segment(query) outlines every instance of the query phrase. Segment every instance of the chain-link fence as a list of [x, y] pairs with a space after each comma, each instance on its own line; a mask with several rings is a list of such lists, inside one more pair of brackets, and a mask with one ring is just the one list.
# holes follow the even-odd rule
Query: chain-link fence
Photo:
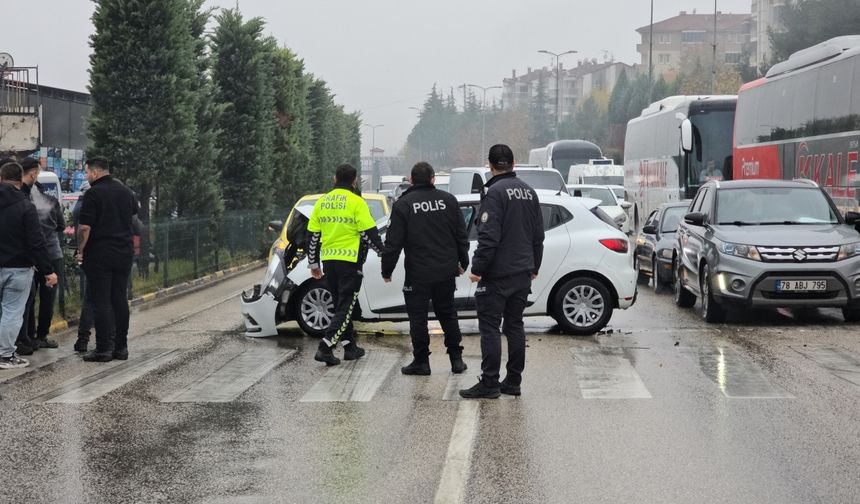
[[[266, 231], [266, 223], [275, 215], [286, 215], [282, 211], [273, 214], [254, 211], [227, 212], [216, 219], [210, 218], [179, 218], [154, 220], [144, 227], [141, 236], [135, 236], [135, 256], [129, 286], [129, 299], [251, 261], [264, 257], [275, 237], [273, 233]], [[73, 236], [66, 236], [65, 270], [60, 281], [60, 289], [57, 298], [58, 315], [65, 318], [79, 314], [81, 295], [81, 271], [74, 258], [76, 246]]]

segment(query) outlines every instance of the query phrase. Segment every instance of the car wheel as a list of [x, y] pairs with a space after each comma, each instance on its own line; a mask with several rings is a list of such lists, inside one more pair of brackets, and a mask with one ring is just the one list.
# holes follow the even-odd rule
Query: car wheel
[[296, 319], [301, 329], [309, 336], [322, 338], [330, 325], [334, 314], [334, 305], [333, 298], [326, 283], [320, 280], [309, 283], [300, 293], [296, 310]]
[[711, 280], [709, 267], [706, 263], [702, 268], [702, 273], [700, 277], [701, 303], [701, 311], [703, 319], [709, 323], [721, 323], [725, 321], [726, 312], [724, 307], [714, 298], [711, 288]]
[[591, 335], [605, 327], [611, 317], [613, 310], [613, 301], [609, 289], [601, 282], [591, 278], [581, 277], [572, 279], [563, 284], [556, 294], [554, 302], [554, 317], [565, 332], [576, 335]]
[[658, 270], [659, 264], [656, 255], [652, 255], [652, 286], [655, 292], [655, 293], [659, 293], [664, 285], [664, 283], [660, 279], [659, 268]]
[[842, 311], [845, 322], [860, 322], [860, 308], [852, 307], [843, 307]]
[[688, 290], [683, 286], [679, 271], [680, 265], [677, 256], [673, 262], [672, 275], [673, 273], [673, 283], [674, 297], [676, 305], [683, 308], [691, 308], [695, 303], [696, 297]]
[[637, 255], [634, 255], [634, 268], [637, 272], [637, 284], [644, 285], [648, 283], [649, 277], [646, 273], [641, 270], [641, 265]]

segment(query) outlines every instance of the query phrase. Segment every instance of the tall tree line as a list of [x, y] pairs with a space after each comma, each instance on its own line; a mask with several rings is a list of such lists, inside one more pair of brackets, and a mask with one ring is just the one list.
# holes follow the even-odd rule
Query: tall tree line
[[344, 162], [360, 165], [360, 116], [343, 110], [324, 81], [308, 73], [301, 58], [265, 33], [265, 21], [260, 18], [245, 19], [237, 9], [213, 10], [204, 7], [205, 0], [96, 0], [93, 25], [90, 85], [93, 107], [89, 122], [90, 145], [86, 154], [109, 157], [116, 175], [132, 187], [140, 198], [144, 223], [152, 217], [216, 217], [226, 210], [255, 210], [264, 213], [289, 206], [302, 194], [321, 191], [330, 185], [334, 166]]

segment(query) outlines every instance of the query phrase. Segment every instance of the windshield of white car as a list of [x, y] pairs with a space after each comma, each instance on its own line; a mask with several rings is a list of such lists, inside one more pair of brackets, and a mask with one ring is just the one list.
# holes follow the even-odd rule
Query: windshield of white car
[[557, 191], [562, 188], [566, 187], [565, 183], [560, 174], [554, 171], [546, 170], [524, 170], [516, 172], [518, 177], [534, 189], [552, 190]]
[[623, 187], [620, 187], [616, 188], [612, 188], [612, 190], [615, 194], [618, 199], [625, 199], [624, 189]]
[[618, 206], [611, 190], [603, 187], [579, 187], [574, 189], [574, 196], [588, 198], [597, 199], [601, 201], [600, 206]]
[[441, 184], [437, 183], [436, 185], [435, 183], [435, 188], [439, 190], [446, 191], [447, 193], [449, 185], [447, 183], [443, 184]]
[[396, 189], [400, 184], [402, 182], [389, 182], [385, 183], [380, 184], [380, 191], [392, 191]]
[[720, 189], [717, 193], [716, 223], [728, 225], [775, 225], [792, 224], [815, 225], [838, 224], [840, 219], [823, 193], [817, 188], [781, 187], [769, 188], [748, 188]]
[[688, 207], [684, 206], [679, 206], [677, 207], [670, 207], [665, 210], [662, 220], [661, 227], [661, 233], [675, 233], [684, 215], [688, 214]]

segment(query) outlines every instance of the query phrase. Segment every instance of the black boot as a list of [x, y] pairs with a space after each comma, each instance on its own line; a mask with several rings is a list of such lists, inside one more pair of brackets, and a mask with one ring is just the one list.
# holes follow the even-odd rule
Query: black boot
[[511, 383], [505, 378], [500, 384], [500, 390], [502, 394], [514, 396], [521, 396], [521, 389], [520, 385], [515, 385]]
[[314, 358], [316, 361], [323, 362], [328, 366], [334, 366], [340, 364], [340, 359], [334, 356], [332, 349], [324, 340], [321, 340], [319, 344], [317, 352], [315, 354]]
[[93, 351], [83, 356], [83, 361], [90, 362], [109, 362], [113, 360], [113, 356], [112, 352], [103, 352]]
[[401, 368], [402, 374], [407, 375], [418, 375], [425, 376], [431, 374], [431, 370], [428, 358], [414, 358], [412, 362], [408, 365]]
[[87, 352], [88, 340], [84, 340], [79, 337], [75, 343], [74, 346], [74, 351], [80, 353], [85, 353]]
[[48, 340], [47, 336], [43, 338], [38, 336], [36, 339], [32, 340], [39, 348], [54, 349], [58, 348], [58, 344], [55, 340], [49, 339]]
[[478, 399], [482, 398], [493, 399], [497, 399], [500, 395], [500, 390], [499, 386], [492, 387], [487, 385], [481, 380], [479, 379], [478, 383], [469, 389], [463, 389], [459, 391], [460, 396], [467, 399]]
[[355, 360], [359, 359], [365, 355], [365, 350], [357, 345], [357, 340], [352, 340], [344, 343], [344, 360], [348, 361]]
[[450, 360], [452, 373], [457, 374], [461, 374], [467, 369], [467, 365], [465, 363], [462, 359], [462, 354], [449, 354], [449, 358]]

